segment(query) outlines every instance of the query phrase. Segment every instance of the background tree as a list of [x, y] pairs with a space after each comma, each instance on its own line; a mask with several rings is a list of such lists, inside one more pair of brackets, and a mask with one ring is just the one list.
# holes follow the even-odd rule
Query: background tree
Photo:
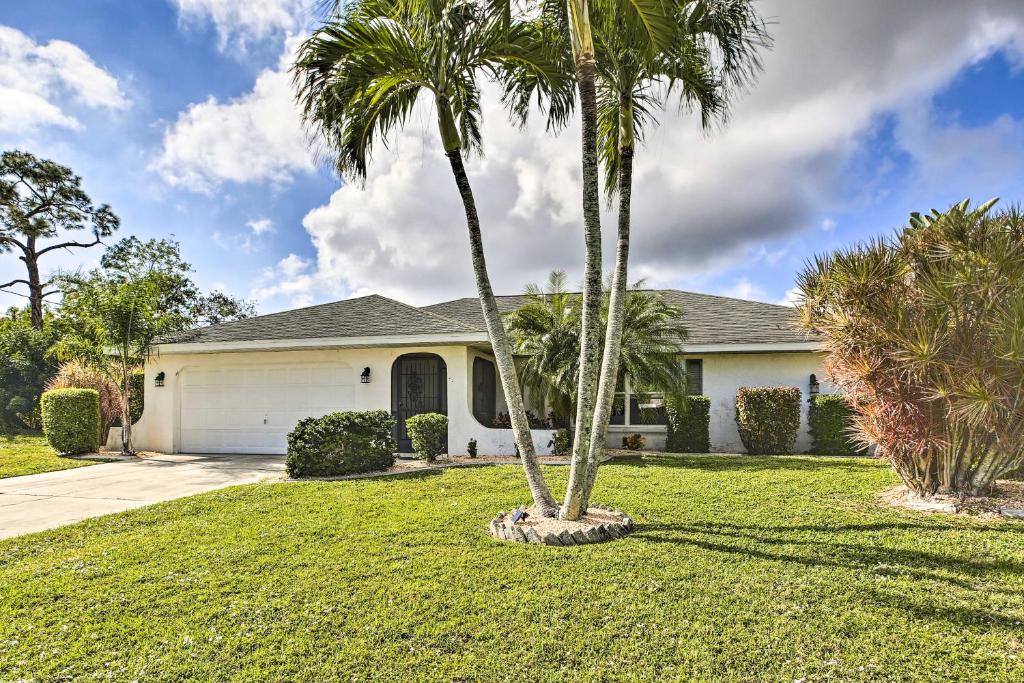
[[463, 155], [481, 149], [481, 116], [479, 78], [483, 76], [521, 85], [525, 83], [530, 92], [550, 97], [549, 116], [557, 120], [568, 112], [568, 89], [562, 85], [565, 71], [535, 25], [486, 8], [484, 4], [468, 0], [433, 2], [390, 2], [386, 0], [365, 0], [348, 5], [303, 44], [293, 70], [299, 100], [306, 122], [335, 157], [336, 168], [343, 177], [364, 180], [372, 145], [404, 125], [422, 95], [432, 99], [443, 152], [448, 159], [465, 211], [474, 276], [498, 372], [507, 401], [512, 428], [535, 504], [545, 515], [554, 515], [558, 508], [540, 472], [508, 340], [489, 280], [478, 213]]
[[1024, 215], [1016, 208], [993, 212], [995, 199], [975, 209], [964, 201], [943, 213], [912, 214], [909, 225], [893, 238], [882, 239], [814, 258], [797, 280], [804, 296], [800, 314], [804, 328], [825, 338], [827, 375], [844, 393], [856, 413], [854, 422], [860, 442], [878, 445], [878, 452], [887, 458], [908, 488], [919, 496], [947, 493], [961, 496], [988, 493], [996, 479], [1024, 464]]
[[171, 331], [175, 332], [205, 325], [247, 318], [255, 315], [255, 306], [252, 302], [232, 297], [219, 291], [203, 294], [192, 278], [193, 267], [181, 257], [180, 243], [171, 239], [152, 239], [145, 241], [131, 235], [108, 247], [101, 258], [100, 264], [107, 277], [114, 281], [130, 281], [144, 273], [156, 288], [158, 299], [155, 307], [180, 327]]
[[[18, 251], [27, 271], [26, 278], [19, 278], [0, 284], [0, 291], [22, 285], [27, 287], [32, 325], [37, 331], [43, 328], [43, 301], [57, 290], [47, 290], [51, 283], [40, 275], [39, 259], [48, 253], [60, 249], [88, 248], [96, 245], [119, 227], [119, 220], [107, 205], [94, 206], [89, 197], [81, 188], [81, 179], [68, 168], [49, 160], [39, 159], [30, 153], [14, 150], [0, 154], [0, 252]], [[66, 239], [43, 243], [58, 238], [63, 231], [90, 230], [92, 240], [81, 241]]]
[[39, 412], [39, 401], [46, 381], [55, 370], [56, 362], [48, 352], [56, 340], [57, 333], [54, 327], [48, 324], [41, 331], [32, 327], [30, 310], [11, 307], [0, 319], [0, 433], [10, 434], [24, 430], [38, 430], [41, 426]]

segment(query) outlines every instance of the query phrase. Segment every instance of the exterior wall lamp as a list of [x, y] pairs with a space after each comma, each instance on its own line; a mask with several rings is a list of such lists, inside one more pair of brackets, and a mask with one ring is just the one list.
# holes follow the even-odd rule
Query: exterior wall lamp
[[161, 371], [155, 377], [155, 387], [163, 387], [165, 383], [165, 372]]
[[361, 383], [368, 384], [371, 380], [371, 369], [367, 365], [363, 370], [360, 376]]
[[815, 374], [811, 374], [809, 380], [809, 392], [811, 396], [817, 395], [820, 390], [820, 385], [817, 379]]

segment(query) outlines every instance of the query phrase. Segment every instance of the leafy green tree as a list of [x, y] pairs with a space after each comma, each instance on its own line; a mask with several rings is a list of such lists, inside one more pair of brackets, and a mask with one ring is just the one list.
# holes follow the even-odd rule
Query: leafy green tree
[[[560, 417], [569, 417], [574, 413], [578, 383], [581, 337], [582, 295], [566, 291], [565, 273], [553, 271], [544, 287], [529, 283], [524, 291], [528, 301], [507, 316], [506, 323], [517, 354], [525, 358], [521, 363], [522, 382], [532, 395], [541, 399]], [[668, 303], [659, 292], [643, 289], [644, 282], [636, 282], [627, 292], [624, 303], [624, 333], [619, 349], [618, 380], [627, 374], [636, 386], [668, 395], [684, 394], [686, 390], [686, 374], [679, 357], [687, 333], [682, 321], [682, 310]], [[611, 292], [606, 288], [601, 314], [602, 323], [607, 322]]]
[[63, 323], [68, 330], [54, 347], [58, 357], [64, 360], [76, 359], [100, 371], [116, 385], [120, 396], [123, 452], [132, 453], [132, 430], [131, 407], [134, 403], [132, 371], [148, 361], [157, 337], [187, 328], [191, 320], [189, 307], [169, 305], [167, 264], [159, 259], [162, 249], [147, 251], [145, 257], [127, 259], [121, 263], [131, 263], [130, 267], [122, 269], [111, 265], [82, 274], [62, 277], [61, 288], [64, 293], [62, 305]]
[[945, 211], [911, 215], [908, 226], [896, 235], [814, 258], [797, 280], [804, 296], [800, 316], [807, 331], [824, 336], [827, 351], [826, 376], [841, 389], [855, 411], [854, 424], [863, 445], [875, 444], [909, 489], [919, 496], [947, 493], [962, 496], [988, 493], [996, 479], [1024, 465], [1024, 214], [1017, 208], [993, 211], [994, 199], [974, 209], [966, 200]]
[[337, 14], [304, 43], [292, 71], [306, 122], [334, 155], [337, 170], [345, 178], [364, 180], [373, 143], [379, 140], [386, 144], [389, 134], [405, 125], [421, 97], [432, 99], [443, 152], [448, 159], [465, 211], [474, 274], [489, 337], [508, 405], [513, 431], [536, 506], [546, 515], [555, 515], [558, 509], [539, 469], [510, 347], [490, 283], [475, 198], [464, 164], [464, 154], [480, 149], [481, 139], [480, 77], [491, 77], [502, 81], [510, 92], [514, 82], [519, 95], [508, 95], [522, 105], [525, 90], [549, 99], [549, 116], [556, 120], [568, 111], [569, 88], [565, 87], [564, 71], [537, 25], [487, 10], [483, 3], [468, 0], [447, 0], [425, 3], [379, 0], [361, 0], [342, 7]]
[[182, 259], [179, 242], [169, 239], [152, 239], [145, 241], [131, 235], [108, 247], [101, 258], [100, 264], [107, 277], [114, 281], [128, 281], [145, 272], [157, 289], [159, 300], [157, 308], [181, 325], [180, 330], [255, 316], [255, 305], [251, 302], [233, 297], [218, 291], [204, 295], [192, 279], [193, 267]]
[[[43, 303], [46, 298], [57, 293], [58, 289], [47, 289], [54, 283], [40, 275], [39, 258], [58, 249], [88, 248], [100, 244], [102, 238], [110, 236], [119, 226], [119, 220], [107, 204], [94, 206], [89, 197], [81, 188], [81, 178], [66, 167], [23, 151], [13, 150], [0, 154], [0, 253], [16, 250], [26, 267], [26, 278], [19, 278], [0, 284], [0, 291], [23, 285], [27, 287], [32, 326], [37, 330], [43, 330]], [[93, 236], [89, 242], [61, 238], [62, 232], [89, 230]]]
[[55, 370], [56, 363], [47, 352], [57, 339], [57, 330], [50, 324], [45, 324], [42, 330], [35, 329], [31, 323], [31, 313], [28, 308], [20, 309], [12, 307], [0, 319], [0, 433], [10, 434], [22, 430], [38, 430], [41, 426], [39, 416], [39, 399], [45, 388], [45, 383]]

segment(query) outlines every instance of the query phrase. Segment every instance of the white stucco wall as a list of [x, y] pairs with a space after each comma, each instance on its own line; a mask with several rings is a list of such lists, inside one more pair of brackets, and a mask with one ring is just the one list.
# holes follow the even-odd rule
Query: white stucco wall
[[[801, 424], [796, 444], [796, 452], [806, 452], [811, 446], [807, 420], [809, 377], [813, 372], [820, 381], [820, 393], [830, 393], [834, 390], [823, 378], [822, 364], [825, 354], [806, 352], [787, 353], [732, 353], [692, 354], [685, 357], [703, 359], [703, 394], [710, 398], [710, 439], [712, 452], [745, 453], [735, 421], [735, 399], [738, 388], [745, 386], [796, 386], [802, 391]], [[644, 425], [640, 426], [610, 426], [606, 443], [610, 447], [621, 447], [622, 436], [639, 432], [645, 436], [648, 448], [657, 450], [665, 447], [665, 427]]]
[[[180, 451], [180, 377], [183, 370], [195, 368], [207, 369], [216, 368], [243, 371], [246, 366], [292, 364], [345, 363], [353, 369], [355, 381], [352, 407], [339, 405], [338, 409], [370, 410], [375, 409], [391, 410], [391, 369], [396, 358], [407, 353], [432, 353], [442, 357], [447, 367], [447, 396], [449, 423], [449, 453], [464, 454], [470, 438], [477, 438], [479, 454], [512, 454], [515, 449], [510, 430], [492, 429], [479, 424], [472, 414], [470, 371], [474, 352], [463, 345], [286, 351], [259, 351], [228, 353], [161, 354], [153, 357], [145, 367], [145, 407], [142, 417], [134, 427], [133, 436], [136, 449], [172, 453]], [[536, 448], [541, 453], [549, 453], [550, 431], [537, 429], [533, 434]], [[357, 377], [364, 367], [371, 367], [371, 383], [361, 384]], [[164, 387], [155, 387], [155, 376], [160, 372], [166, 373]]]

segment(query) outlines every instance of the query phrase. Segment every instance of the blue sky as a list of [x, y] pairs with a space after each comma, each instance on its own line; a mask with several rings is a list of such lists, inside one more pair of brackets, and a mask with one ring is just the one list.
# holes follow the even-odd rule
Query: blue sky
[[[375, 291], [417, 304], [473, 293], [458, 196], [438, 152], [427, 105], [376, 162], [365, 188], [347, 187], [314, 161], [298, 126], [285, 71], [293, 47], [313, 21], [304, 0], [147, 0], [143, 2], [56, 0], [46, 3], [5, 3], [0, 12], [0, 132], [0, 149], [23, 148], [73, 167], [95, 201], [110, 203], [122, 220], [121, 235], [176, 236], [202, 285], [256, 300], [263, 312]], [[1024, 154], [1024, 79], [1021, 68], [1024, 13], [1017, 3], [906, 2], [894, 10], [885, 3], [776, 1], [761, 3], [777, 37], [759, 84], [736, 105], [730, 124], [705, 139], [686, 117], [667, 112], [638, 155], [632, 272], [654, 284], [782, 302], [806, 257], [897, 228], [910, 211], [945, 206], [963, 197], [1020, 199]], [[554, 138], [535, 128], [514, 130], [491, 96], [486, 115], [486, 156], [471, 161], [496, 286], [508, 293], [558, 267], [577, 277], [581, 269], [577, 137], [575, 127]], [[90, 266], [100, 255], [96, 250], [54, 258], [48, 268]], [[0, 280], [18, 276], [20, 264], [12, 254], [1, 254]], [[0, 293], [0, 304], [17, 304], [21, 299]]]

